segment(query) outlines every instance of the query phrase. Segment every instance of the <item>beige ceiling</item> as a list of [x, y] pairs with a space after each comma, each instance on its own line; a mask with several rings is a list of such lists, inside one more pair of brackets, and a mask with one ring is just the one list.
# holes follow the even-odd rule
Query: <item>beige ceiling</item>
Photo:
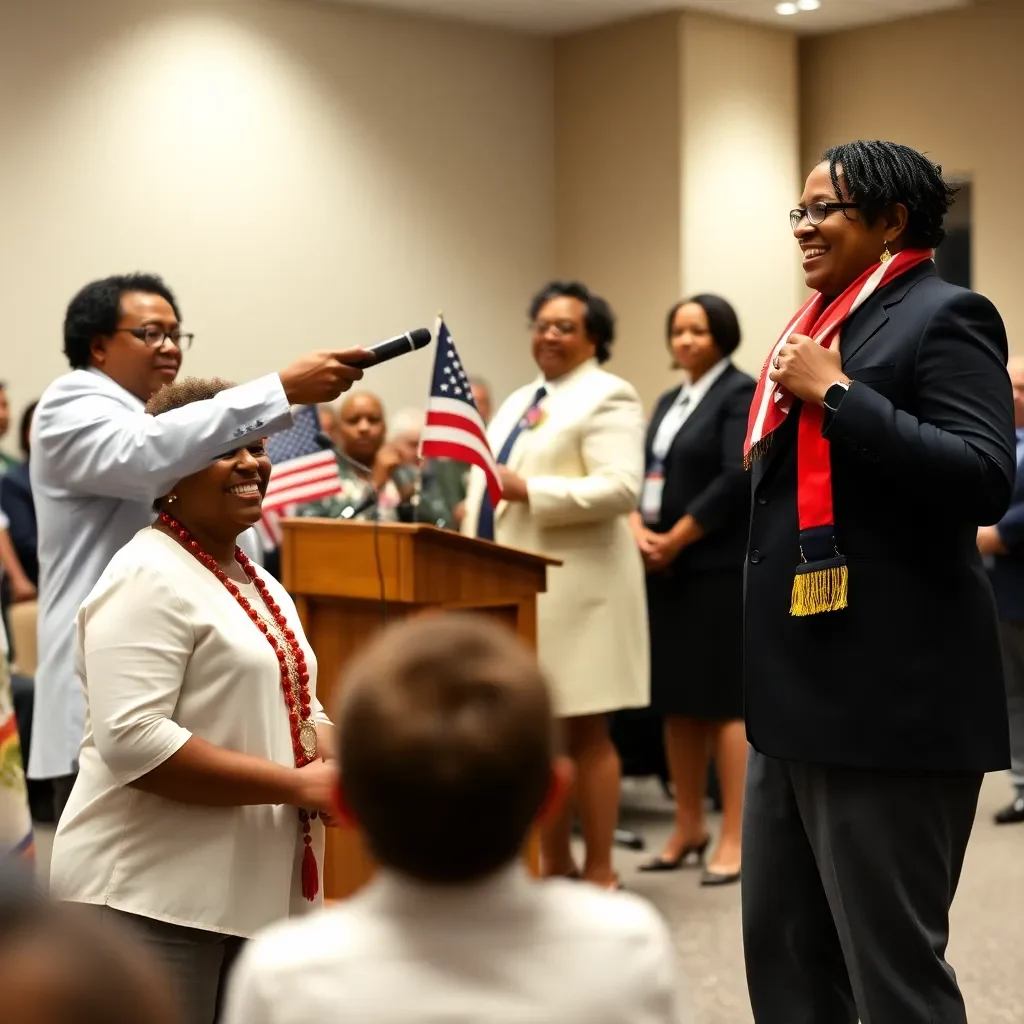
[[971, 6], [976, 0], [822, 0], [818, 10], [785, 17], [774, 13], [776, 0], [356, 0], [360, 5], [470, 21], [538, 34], [562, 34], [659, 12], [689, 9], [773, 25], [801, 33], [825, 32], [913, 16], [951, 8]]

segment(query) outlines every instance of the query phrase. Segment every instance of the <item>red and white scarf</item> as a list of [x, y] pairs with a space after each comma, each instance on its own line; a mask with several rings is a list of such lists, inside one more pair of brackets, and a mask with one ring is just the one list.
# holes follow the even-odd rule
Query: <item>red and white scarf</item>
[[[798, 406], [797, 495], [800, 536], [800, 560], [794, 580], [791, 613], [800, 616], [847, 608], [848, 572], [845, 559], [838, 551], [834, 538], [830, 450], [828, 440], [823, 437], [824, 409], [816, 404], [802, 404]], [[744, 454], [747, 466], [768, 452], [773, 432], [782, 425], [795, 404], [793, 396], [769, 377], [775, 359], [792, 334], [808, 336], [827, 349], [838, 343], [839, 328], [869, 297], [901, 275], [933, 256], [932, 250], [903, 250], [887, 261], [867, 270], [830, 304], [821, 293], [815, 293], [798, 311], [766, 358], [751, 405]]]

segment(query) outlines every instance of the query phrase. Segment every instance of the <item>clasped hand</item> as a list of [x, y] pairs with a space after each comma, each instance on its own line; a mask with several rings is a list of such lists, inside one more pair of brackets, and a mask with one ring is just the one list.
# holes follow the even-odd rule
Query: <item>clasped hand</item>
[[681, 542], [671, 533], [657, 533], [642, 527], [637, 532], [636, 540], [646, 569], [651, 572], [660, 570], [666, 567], [675, 559], [682, 547]]
[[825, 393], [837, 381], [848, 381], [842, 371], [841, 355], [836, 348], [826, 349], [806, 335], [792, 334], [774, 359], [769, 371], [769, 378], [801, 401], [823, 404]]

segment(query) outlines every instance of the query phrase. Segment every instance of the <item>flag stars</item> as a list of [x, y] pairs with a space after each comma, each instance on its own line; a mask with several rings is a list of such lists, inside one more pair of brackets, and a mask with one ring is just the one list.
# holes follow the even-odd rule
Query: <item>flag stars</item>
[[440, 390], [446, 392], [450, 389], [448, 384], [441, 384], [440, 386]]

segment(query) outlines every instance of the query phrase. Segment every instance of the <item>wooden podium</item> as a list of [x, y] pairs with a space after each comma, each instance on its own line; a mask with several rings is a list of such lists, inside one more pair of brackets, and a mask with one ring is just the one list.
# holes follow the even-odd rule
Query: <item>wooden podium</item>
[[[325, 519], [300, 518], [282, 520], [282, 582], [295, 601], [307, 637], [318, 659], [317, 696], [332, 718], [338, 698], [340, 680], [346, 661], [389, 621], [436, 609], [474, 611], [498, 618], [512, 628], [527, 645], [536, 648], [536, 596], [546, 590], [546, 568], [559, 562], [423, 524], [382, 524]], [[327, 900], [350, 896], [370, 878], [375, 866], [358, 831], [341, 828], [328, 830], [324, 870], [324, 893]], [[528, 857], [536, 870], [536, 843], [531, 841]]]

